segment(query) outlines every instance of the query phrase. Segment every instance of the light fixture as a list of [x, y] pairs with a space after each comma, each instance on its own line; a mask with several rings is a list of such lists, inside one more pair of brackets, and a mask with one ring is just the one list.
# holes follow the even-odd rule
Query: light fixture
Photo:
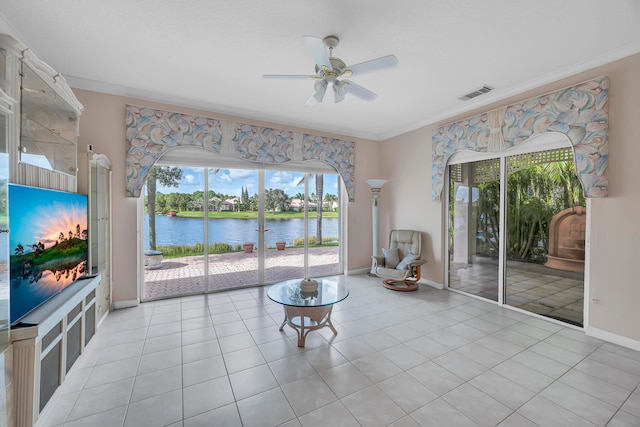
[[315, 92], [312, 96], [319, 102], [322, 102], [327, 88], [328, 83], [326, 80], [322, 79], [323, 80], [317, 80], [314, 85]]
[[335, 98], [335, 103], [337, 103], [343, 101], [345, 96], [348, 91], [349, 87], [349, 82], [347, 81], [337, 81], [333, 83], [333, 87]]
[[[370, 179], [365, 182], [371, 186], [372, 196], [372, 256], [378, 256], [379, 244], [379, 224], [378, 201], [381, 189], [388, 181], [383, 179]], [[375, 264], [373, 258], [370, 274], [375, 274]]]

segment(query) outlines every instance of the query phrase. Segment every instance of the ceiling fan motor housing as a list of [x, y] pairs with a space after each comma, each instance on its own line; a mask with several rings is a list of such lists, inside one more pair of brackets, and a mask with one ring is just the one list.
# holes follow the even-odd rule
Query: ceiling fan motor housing
[[316, 64], [315, 69], [316, 73], [324, 79], [330, 82], [334, 82], [342, 75], [343, 71], [346, 67], [346, 64], [341, 59], [334, 57], [330, 57], [329, 60], [332, 66], [332, 70], [330, 70], [325, 67], [318, 67]]

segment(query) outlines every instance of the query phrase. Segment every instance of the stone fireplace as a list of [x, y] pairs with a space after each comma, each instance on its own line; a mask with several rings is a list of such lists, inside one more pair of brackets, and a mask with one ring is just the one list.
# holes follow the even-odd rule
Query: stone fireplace
[[577, 206], [575, 207], [566, 209], [560, 212], [553, 217], [549, 228], [549, 251], [547, 257], [546, 267], [568, 271], [577, 272], [584, 272], [585, 246], [586, 212], [585, 206]]

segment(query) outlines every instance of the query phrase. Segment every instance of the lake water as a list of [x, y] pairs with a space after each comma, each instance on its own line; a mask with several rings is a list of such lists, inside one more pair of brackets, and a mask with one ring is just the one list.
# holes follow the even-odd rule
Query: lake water
[[[156, 246], [164, 246], [203, 243], [203, 218], [191, 218], [156, 216]], [[258, 238], [257, 227], [258, 219], [209, 219], [209, 243], [224, 242], [234, 245], [246, 242], [257, 242]], [[295, 239], [304, 237], [304, 218], [291, 218], [289, 219], [265, 219], [265, 228], [270, 230], [265, 233], [265, 242], [267, 247], [275, 247], [275, 241], [284, 241], [289, 245], [293, 245]], [[339, 218], [322, 218], [322, 233], [324, 237], [333, 236], [337, 237], [339, 232]], [[309, 236], [316, 236], [316, 219], [312, 217], [309, 221]], [[148, 214], [145, 214], [145, 249], [148, 249]]]

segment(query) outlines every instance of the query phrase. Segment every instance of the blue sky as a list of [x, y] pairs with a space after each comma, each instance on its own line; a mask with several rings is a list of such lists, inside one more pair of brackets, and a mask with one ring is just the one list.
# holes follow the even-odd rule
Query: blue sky
[[[220, 169], [217, 174], [209, 173], [209, 189], [224, 194], [240, 197], [242, 187], [247, 188], [250, 196], [258, 193], [258, 172], [254, 170], [234, 169]], [[276, 188], [282, 189], [287, 195], [292, 196], [298, 193], [304, 193], [304, 184], [296, 185], [304, 175], [303, 173], [278, 171], [266, 171], [265, 189]], [[183, 177], [178, 188], [172, 187], [163, 187], [158, 183], [157, 191], [166, 194], [174, 192], [191, 193], [203, 190], [204, 170], [200, 168], [183, 167]], [[324, 193], [338, 195], [338, 184], [337, 175], [324, 174]], [[315, 178], [312, 176], [309, 182], [309, 193], [315, 193]]]

